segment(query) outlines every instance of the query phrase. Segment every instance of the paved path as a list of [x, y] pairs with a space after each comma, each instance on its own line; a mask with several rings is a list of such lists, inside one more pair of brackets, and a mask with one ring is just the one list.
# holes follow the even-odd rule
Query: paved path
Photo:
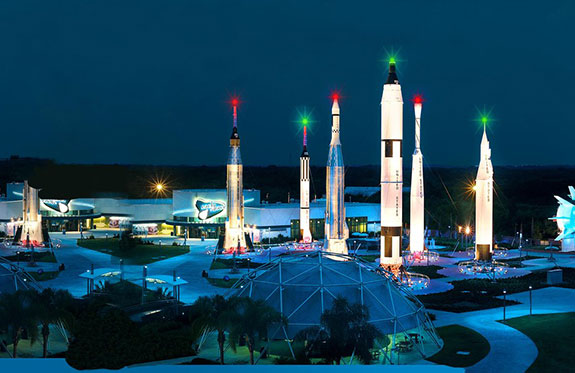
[[[206, 252], [216, 244], [216, 240], [198, 240], [188, 239], [186, 244], [190, 245], [190, 253], [159, 261], [148, 265], [148, 275], [153, 277], [155, 275], [171, 275], [175, 269], [177, 275], [189, 283], [181, 287], [181, 300], [186, 303], [191, 303], [201, 295], [224, 294], [228, 289], [214, 287], [201, 277], [201, 271], [208, 268], [213, 257]], [[92, 264], [97, 268], [119, 268], [118, 259], [109, 255], [77, 246], [76, 241], [80, 235], [76, 233], [67, 233], [66, 235], [58, 234], [52, 234], [53, 238], [62, 239], [62, 247], [55, 249], [55, 254], [59, 262], [65, 264], [66, 268], [55, 280], [42, 282], [42, 286], [67, 289], [75, 296], [82, 296], [86, 294], [86, 281], [78, 277], [82, 273], [90, 269]], [[136, 278], [142, 274], [142, 266], [125, 265], [124, 270], [127, 278]], [[162, 243], [171, 244], [175, 239], [179, 242], [184, 240], [171, 237], [151, 237], [155, 241], [162, 240]]]
[[[430, 310], [438, 318], [433, 322], [437, 326], [443, 326], [457, 324], [470, 328], [480, 333], [489, 341], [491, 348], [489, 354], [482, 360], [466, 370], [470, 372], [490, 372], [494, 371], [511, 372], [524, 372], [536, 359], [538, 352], [534, 343], [526, 336], [515, 329], [498, 322], [503, 319], [503, 307], [485, 310], [462, 313], [453, 313]], [[575, 290], [555, 287], [550, 287], [532, 291], [533, 307], [533, 314], [561, 313], [575, 311]], [[521, 302], [521, 304], [506, 307], [506, 318], [511, 318], [529, 315], [529, 292], [514, 294], [508, 295], [507, 299]]]

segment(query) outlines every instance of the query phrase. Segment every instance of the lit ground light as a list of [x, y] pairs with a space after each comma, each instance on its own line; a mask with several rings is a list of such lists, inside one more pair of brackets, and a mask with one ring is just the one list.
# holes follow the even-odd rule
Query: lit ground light
[[572, 345], [569, 341], [573, 341], [575, 334], [575, 313], [560, 313], [558, 314], [550, 314], [526, 316], [510, 319], [503, 323], [518, 330], [529, 337], [536, 344], [538, 351], [537, 358], [528, 371], [530, 372], [549, 371], [555, 371], [562, 372], [573, 371], [575, 364], [575, 356]]
[[490, 349], [489, 342], [480, 334], [468, 328], [457, 325], [448, 325], [450, 326], [440, 327], [436, 329], [439, 335], [444, 340], [444, 347], [437, 353], [426, 360], [439, 364], [454, 367], [468, 367], [474, 365], [485, 357], [489, 353]]

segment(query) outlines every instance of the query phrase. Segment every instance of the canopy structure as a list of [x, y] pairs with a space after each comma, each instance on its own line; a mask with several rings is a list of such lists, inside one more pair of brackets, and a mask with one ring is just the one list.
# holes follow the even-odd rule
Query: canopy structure
[[[391, 361], [392, 354], [400, 351], [398, 343], [402, 342], [413, 347], [410, 351], [418, 359], [431, 355], [441, 348], [443, 341], [438, 337], [423, 305], [394, 275], [357, 258], [346, 255], [315, 251], [282, 256], [243, 277], [232, 289], [231, 294], [265, 300], [267, 304], [281, 312], [288, 320], [287, 326], [279, 326], [271, 329], [270, 339], [284, 339], [290, 342], [301, 330], [314, 326], [320, 326], [320, 318], [323, 312], [331, 308], [333, 302], [338, 296], [346, 298], [350, 304], [359, 303], [366, 306], [369, 311], [369, 321], [388, 337], [387, 345], [379, 345], [382, 361]], [[403, 364], [408, 362], [402, 358]]]

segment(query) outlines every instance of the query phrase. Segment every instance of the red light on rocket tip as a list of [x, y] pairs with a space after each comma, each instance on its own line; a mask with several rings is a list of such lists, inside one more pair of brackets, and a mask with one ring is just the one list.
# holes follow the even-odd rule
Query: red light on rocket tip
[[340, 99], [341, 96], [339, 92], [333, 92], [330, 97], [331, 97], [332, 101], [336, 101]]
[[231, 102], [232, 106], [238, 106], [239, 102], [239, 99], [235, 97], [231, 99]]
[[416, 94], [413, 98], [414, 105], [415, 104], [422, 104], [423, 100], [424, 102], [422, 95], [418, 94]]

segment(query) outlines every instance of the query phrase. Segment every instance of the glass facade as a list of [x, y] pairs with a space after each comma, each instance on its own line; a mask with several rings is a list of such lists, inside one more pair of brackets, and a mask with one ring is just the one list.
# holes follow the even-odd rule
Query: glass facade
[[[346, 223], [348, 227], [350, 235], [353, 233], [367, 233], [367, 225], [368, 221], [367, 217], [355, 217], [351, 218], [346, 218]], [[313, 239], [323, 239], [325, 235], [325, 219], [310, 219], [310, 228], [312, 235]], [[300, 223], [299, 219], [291, 220], [290, 228], [291, 230], [291, 237], [295, 239], [299, 239], [300, 233]]]

